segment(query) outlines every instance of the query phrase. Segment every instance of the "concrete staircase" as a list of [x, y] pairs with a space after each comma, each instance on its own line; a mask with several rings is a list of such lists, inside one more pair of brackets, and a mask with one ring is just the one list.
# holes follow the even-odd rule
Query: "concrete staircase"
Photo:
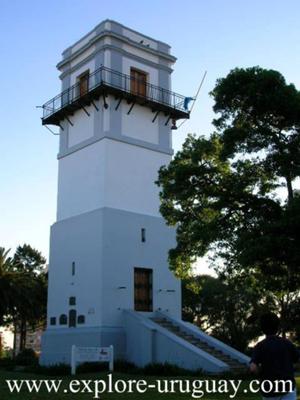
[[190, 343], [192, 345], [202, 350], [228, 365], [231, 372], [238, 374], [247, 372], [247, 365], [235, 359], [231, 356], [225, 353], [209, 344], [203, 339], [201, 339], [190, 333], [185, 332], [182, 328], [172, 321], [162, 317], [152, 317], [151, 320], [157, 324]]

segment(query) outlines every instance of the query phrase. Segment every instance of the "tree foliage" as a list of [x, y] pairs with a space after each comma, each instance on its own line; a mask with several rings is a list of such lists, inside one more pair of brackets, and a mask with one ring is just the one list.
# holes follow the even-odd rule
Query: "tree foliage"
[[0, 246], [0, 326], [3, 324], [5, 316], [13, 311], [14, 304], [15, 298], [16, 293], [15, 293], [17, 281], [18, 281], [18, 277], [14, 274], [13, 267], [12, 259], [8, 255], [10, 250], [4, 250], [6, 249]]
[[26, 334], [28, 327], [34, 327], [45, 318], [46, 314], [47, 280], [47, 274], [45, 268], [45, 259], [40, 252], [26, 244], [18, 247], [13, 257], [8, 257], [9, 252], [0, 247], [0, 325], [13, 323], [15, 332], [20, 332], [20, 350], [24, 349], [26, 338]]
[[254, 276], [257, 282], [261, 279], [266, 290], [273, 294], [286, 326], [290, 307], [299, 294], [300, 273], [299, 269], [300, 255], [300, 197], [295, 187], [295, 182], [300, 174], [300, 95], [294, 85], [286, 83], [284, 77], [276, 71], [255, 67], [246, 69], [236, 69], [230, 72], [227, 77], [218, 80], [213, 92], [216, 131], [208, 138], [189, 135], [182, 148], [168, 166], [160, 168], [158, 183], [161, 189], [161, 212], [169, 224], [177, 228], [177, 246], [169, 252], [170, 266], [177, 275], [183, 278], [189, 276], [194, 260], [211, 252], [213, 265], [230, 275], [239, 271], [243, 276]]
[[18, 246], [13, 258], [13, 263], [16, 273], [20, 273], [23, 279], [17, 299], [16, 298], [13, 320], [15, 325], [15, 329], [20, 332], [20, 351], [25, 348], [27, 330], [29, 326], [33, 328], [45, 318], [46, 314], [47, 292], [47, 276], [45, 270], [45, 266], [46, 260], [39, 251], [26, 244], [22, 245], [24, 246]]
[[267, 309], [275, 308], [272, 298], [269, 297], [267, 292], [263, 290], [253, 276], [236, 276], [230, 279], [222, 279], [219, 277], [213, 277], [209, 275], [198, 275], [187, 279], [183, 281], [183, 318], [192, 322], [196, 322], [199, 327], [203, 330], [217, 338], [241, 351], [246, 351], [249, 343], [260, 335], [259, 324], [260, 315]]
[[287, 84], [283, 76], [278, 71], [268, 70], [257, 67], [245, 69], [236, 69], [230, 72], [226, 78], [219, 79], [212, 95], [215, 101], [214, 110], [220, 116], [214, 120], [214, 124], [222, 134], [222, 138], [224, 145], [224, 156], [232, 157], [239, 153], [256, 154], [263, 151], [263, 155], [260, 159], [264, 168], [273, 177], [285, 179], [289, 200], [293, 198], [292, 182], [300, 173], [300, 138], [299, 134], [300, 120], [300, 94], [293, 84]]

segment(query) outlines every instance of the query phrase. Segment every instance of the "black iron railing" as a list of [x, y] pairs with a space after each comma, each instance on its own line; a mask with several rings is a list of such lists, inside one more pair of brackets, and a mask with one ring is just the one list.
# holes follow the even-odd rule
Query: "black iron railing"
[[[146, 82], [141, 85], [132, 85], [133, 77], [102, 66], [88, 76], [86, 89], [83, 95], [79, 81], [43, 105], [43, 119], [46, 119], [63, 109], [76, 103], [82, 97], [91, 94], [101, 87], [105, 87], [114, 89], [130, 96], [136, 96], [145, 100], [145, 105], [148, 101], [154, 104], [160, 104], [175, 111], [188, 114], [188, 112], [184, 106], [185, 104], [185, 97], [181, 95]], [[136, 87], [140, 88], [138, 93]]]

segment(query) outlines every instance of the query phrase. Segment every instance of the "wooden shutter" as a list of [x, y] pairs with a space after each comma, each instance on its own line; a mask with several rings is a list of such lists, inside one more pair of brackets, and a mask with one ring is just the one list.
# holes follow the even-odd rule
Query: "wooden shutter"
[[136, 95], [143, 97], [146, 97], [147, 91], [147, 75], [145, 72], [137, 70], [133, 68], [131, 68], [131, 92]]
[[80, 96], [82, 96], [86, 94], [88, 92], [89, 88], [89, 72], [85, 73], [79, 78], [79, 86]]

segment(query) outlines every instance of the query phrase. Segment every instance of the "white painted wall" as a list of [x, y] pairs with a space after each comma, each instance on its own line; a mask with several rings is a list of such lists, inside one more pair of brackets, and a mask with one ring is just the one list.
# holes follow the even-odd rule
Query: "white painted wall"
[[104, 202], [104, 180], [105, 152], [105, 147], [100, 141], [92, 145], [88, 146], [65, 157], [59, 160], [58, 187], [57, 221], [66, 218], [96, 209]]
[[73, 116], [70, 116], [70, 120], [73, 122], [73, 126], [69, 124], [68, 129], [68, 146], [69, 148], [86, 140], [92, 137], [94, 133], [94, 114], [96, 111], [92, 105], [85, 107], [90, 116], [87, 115], [84, 110], [81, 109], [75, 112]]
[[131, 113], [127, 116], [127, 112], [130, 106], [124, 102], [122, 104], [122, 135], [145, 141], [146, 142], [154, 144], [159, 144], [159, 131], [158, 118], [152, 124], [152, 121], [155, 115], [149, 108], [143, 107], [139, 105], [135, 105]]
[[[55, 224], [52, 228], [51, 237], [49, 279], [48, 300], [48, 324], [52, 316], [57, 318], [56, 325], [50, 325], [51, 329], [65, 328], [68, 326], [59, 324], [59, 317], [62, 313], [68, 315], [70, 309], [76, 309], [78, 315], [85, 315], [85, 324], [80, 326], [99, 326], [103, 306], [99, 294], [102, 290], [101, 267], [101, 246], [100, 246], [102, 234], [101, 217], [88, 216], [81, 220], [74, 221], [70, 220], [65, 221], [61, 224]], [[69, 297], [76, 296], [76, 306], [69, 306]], [[75, 261], [75, 276], [72, 275], [72, 262]]]
[[87, 212], [102, 207], [110, 207], [150, 215], [159, 216], [159, 189], [155, 184], [160, 166], [170, 163], [170, 156], [165, 154], [110, 139], [104, 139], [71, 154], [59, 160], [58, 195], [57, 220], [60, 220]]
[[105, 192], [105, 206], [134, 212], [143, 214], [159, 216], [159, 188], [153, 183], [157, 180], [159, 167], [170, 162], [170, 156], [165, 154], [139, 147], [116, 141], [106, 140], [106, 151]]

